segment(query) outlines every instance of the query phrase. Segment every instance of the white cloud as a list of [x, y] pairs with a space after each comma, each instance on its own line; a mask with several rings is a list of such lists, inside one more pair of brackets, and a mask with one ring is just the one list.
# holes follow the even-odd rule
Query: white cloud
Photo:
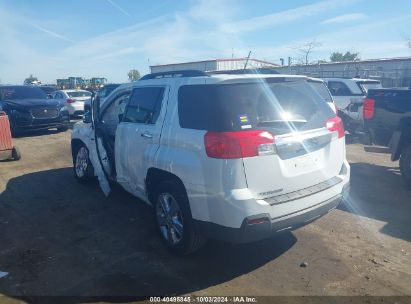
[[321, 24], [328, 24], [343, 23], [360, 20], [367, 19], [367, 17], [365, 14], [359, 13], [355, 13], [351, 14], [346, 14], [327, 19], [321, 22]]
[[45, 33], [55, 38], [57, 38], [66, 41], [70, 42], [74, 42], [74, 41], [68, 38], [53, 31], [47, 29], [37, 24], [31, 23], [29, 23], [30, 25], [44, 33]]
[[253, 31], [270, 26], [291, 22], [300, 19], [309, 17], [345, 6], [346, 6], [359, 1], [357, 0], [347, 0], [343, 1], [335, 0], [327, 0], [308, 5], [301, 6], [293, 9], [286, 10], [272, 14], [260, 16], [231, 23], [227, 23], [222, 25], [223, 30], [230, 33], [235, 32], [244, 32]]

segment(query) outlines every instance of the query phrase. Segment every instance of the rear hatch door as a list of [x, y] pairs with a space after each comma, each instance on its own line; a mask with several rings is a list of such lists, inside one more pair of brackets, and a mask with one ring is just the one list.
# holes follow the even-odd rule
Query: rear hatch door
[[[256, 199], [262, 199], [293, 192], [323, 183], [332, 182], [332, 179], [338, 175], [342, 167], [345, 156], [344, 132], [336, 132], [333, 123], [339, 119], [324, 99], [305, 79], [287, 78], [269, 78], [258, 83], [250, 83], [236, 84], [226, 90], [227, 98], [224, 102], [226, 111], [230, 112], [233, 123], [233, 128], [239, 130], [266, 130], [274, 136], [275, 146], [275, 153], [251, 157], [244, 157], [243, 162], [248, 187]], [[330, 127], [335, 130], [330, 132]]]

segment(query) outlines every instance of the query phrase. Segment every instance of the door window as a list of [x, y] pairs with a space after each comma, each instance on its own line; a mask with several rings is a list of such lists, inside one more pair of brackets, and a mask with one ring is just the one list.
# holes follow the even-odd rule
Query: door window
[[114, 135], [118, 124], [119, 124], [121, 118], [124, 113], [124, 110], [128, 101], [130, 96], [130, 92], [127, 92], [115, 98], [111, 104], [106, 108], [102, 114], [102, 122], [103, 122], [107, 132], [110, 134]]
[[165, 89], [164, 87], [145, 87], [143, 88], [137, 88], [134, 90], [129, 103], [127, 107], [126, 112], [123, 119], [124, 122], [139, 123], [148, 124], [155, 124], [158, 118], [161, 108], [161, 103], [164, 95]]

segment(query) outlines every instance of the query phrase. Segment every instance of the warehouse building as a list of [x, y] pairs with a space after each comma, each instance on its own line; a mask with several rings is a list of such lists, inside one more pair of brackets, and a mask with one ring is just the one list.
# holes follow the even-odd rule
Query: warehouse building
[[270, 68], [279, 67], [279, 65], [269, 62], [261, 60], [256, 59], [238, 58], [232, 58], [228, 59], [218, 59], [202, 61], [189, 62], [169, 64], [160, 65], [156, 65], [150, 66], [151, 73], [166, 72], [170, 71], [187, 70], [198, 70], [206, 72], [231, 71], [244, 69], [245, 66], [247, 69], [251, 69]]
[[322, 63], [306, 65], [299, 65], [283, 66], [274, 69], [280, 73], [305, 75], [309, 76], [323, 78], [332, 77], [351, 78], [356, 77], [377, 79], [381, 81], [384, 87], [411, 87], [411, 57], [401, 57], [397, 58], [388, 58], [369, 60], [364, 60], [345, 62]]
[[335, 77], [344, 78], [351, 78], [356, 77], [376, 79], [380, 80], [384, 87], [411, 87], [411, 57], [399, 57], [397, 58], [389, 58], [343, 62], [319, 63], [315, 64], [283, 66], [273, 63], [261, 60], [250, 58], [247, 63], [247, 58], [240, 58], [220, 59], [201, 61], [159, 65], [150, 66], [151, 73], [184, 70], [199, 70], [207, 72], [222, 73], [231, 73], [241, 71], [246, 65], [247, 71], [252, 70], [262, 73], [269, 73], [276, 72], [284, 74], [295, 74], [321, 78]]

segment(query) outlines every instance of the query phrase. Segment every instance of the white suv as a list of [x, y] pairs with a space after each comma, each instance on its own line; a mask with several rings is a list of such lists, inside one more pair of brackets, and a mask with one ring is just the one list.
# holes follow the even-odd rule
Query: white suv
[[110, 192], [109, 180], [117, 182], [126, 190], [154, 207], [158, 229], [166, 245], [176, 253], [187, 254], [199, 248], [208, 237], [234, 242], [249, 242], [269, 237], [278, 232], [294, 229], [318, 218], [337, 206], [349, 184], [350, 168], [346, 160], [344, 130], [341, 120], [321, 96], [308, 84], [306, 76], [274, 75], [209, 75], [195, 70], [147, 75], [139, 81], [120, 86], [100, 106], [97, 98], [92, 103], [92, 115], [85, 113], [84, 122], [75, 123], [72, 135], [72, 150], [75, 178], [83, 184], [96, 175], [105, 194]]

